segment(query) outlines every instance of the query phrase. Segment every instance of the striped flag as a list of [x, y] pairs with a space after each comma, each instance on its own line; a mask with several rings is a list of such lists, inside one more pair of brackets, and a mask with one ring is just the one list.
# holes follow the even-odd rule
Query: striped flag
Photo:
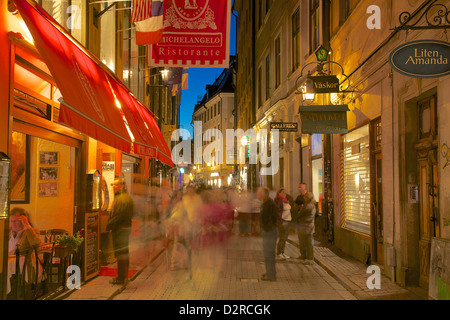
[[163, 27], [163, 0], [133, 0], [131, 22], [134, 22], [136, 27], [136, 45], [146, 45], [158, 43], [162, 37]]
[[182, 90], [184, 90], [188, 89], [188, 68], [184, 67], [183, 69], [182, 76]]

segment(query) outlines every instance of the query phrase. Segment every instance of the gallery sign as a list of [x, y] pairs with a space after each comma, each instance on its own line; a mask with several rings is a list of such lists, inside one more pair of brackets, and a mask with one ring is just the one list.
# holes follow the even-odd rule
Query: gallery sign
[[204, 67], [229, 68], [229, 52], [230, 34], [231, 0], [168, 0], [164, 2], [164, 26], [162, 38], [157, 44], [152, 44], [149, 56], [151, 66], [184, 67]]
[[348, 132], [347, 123], [347, 111], [349, 111], [348, 105], [313, 105], [309, 106], [303, 106], [299, 107], [302, 125], [302, 134], [312, 134], [316, 133], [325, 134], [340, 134]]
[[270, 129], [273, 130], [277, 130], [285, 132], [297, 132], [298, 130], [298, 123], [296, 122], [270, 122]]
[[422, 78], [431, 78], [444, 76], [450, 74], [450, 66], [449, 62], [450, 56], [450, 43], [436, 40], [419, 40], [406, 43], [398, 47], [391, 52], [389, 60], [393, 68], [398, 72], [407, 76]]

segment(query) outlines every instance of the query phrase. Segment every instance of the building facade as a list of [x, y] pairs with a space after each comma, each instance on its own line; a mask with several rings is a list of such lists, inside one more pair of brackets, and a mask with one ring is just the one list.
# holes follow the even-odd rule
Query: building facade
[[[379, 266], [382, 272], [401, 285], [415, 285], [428, 289], [430, 282], [436, 283], [437, 279], [430, 277], [430, 263], [433, 252], [432, 241], [449, 241], [447, 179], [447, 143], [448, 130], [445, 125], [450, 101], [446, 90], [450, 77], [444, 76], [431, 78], [407, 76], [394, 70], [388, 59], [395, 48], [406, 42], [427, 39], [449, 42], [444, 29], [431, 28], [425, 17], [416, 23], [421, 29], [402, 30], [397, 29], [406, 13], [410, 13], [411, 24], [417, 21], [425, 11], [429, 21], [438, 14], [437, 9], [448, 12], [449, 1], [441, 1], [430, 8], [434, 1], [321, 1], [317, 0], [289, 1], [236, 1], [235, 8], [239, 14], [239, 59], [237, 91], [239, 112], [248, 112], [244, 103], [250, 95], [246, 80], [247, 71], [255, 68], [254, 87], [254, 123], [248, 122], [257, 131], [268, 127], [270, 122], [298, 122], [298, 133], [280, 133], [280, 173], [259, 178], [259, 183], [273, 189], [284, 187], [295, 196], [298, 182], [306, 182], [318, 201], [319, 214], [316, 220], [316, 238], [330, 243], [361, 261]], [[304, 134], [298, 108], [306, 105], [312, 107], [322, 105], [348, 105], [346, 134]], [[306, 101], [301, 94], [308, 75], [326, 74], [339, 78], [340, 92], [315, 95], [314, 99]], [[324, 65], [320, 65], [316, 54], [322, 46], [329, 55]], [[255, 39], [255, 55], [245, 49], [250, 40]], [[435, 24], [446, 25], [445, 19], [435, 18]], [[246, 24], [255, 25], [255, 29], [247, 28]], [[245, 65], [251, 60], [251, 68]]]
[[[130, 194], [137, 199], [142, 199], [151, 177], [158, 176], [164, 179], [163, 172], [169, 172], [171, 154], [166, 144], [167, 161], [133, 152], [133, 147], [126, 152], [80, 131], [71, 128], [60, 122], [62, 94], [59, 89], [75, 79], [66, 79], [64, 84], [52, 74], [43, 53], [39, 52], [23, 18], [12, 1], [0, 0], [0, 37], [2, 52], [0, 56], [1, 76], [0, 118], [2, 122], [0, 138], [0, 151], [7, 155], [11, 162], [9, 186], [2, 183], [2, 206], [0, 217], [0, 299], [4, 299], [9, 292], [10, 263], [8, 255], [9, 225], [9, 208], [21, 207], [28, 211], [34, 227], [39, 230], [43, 241], [48, 230], [63, 229], [72, 235], [82, 228], [91, 232], [88, 236], [96, 236], [98, 252], [105, 252], [105, 246], [109, 240], [104, 234], [114, 195], [110, 186], [115, 177], [124, 177]], [[44, 9], [47, 14], [36, 14], [37, 20], [48, 15], [60, 25], [50, 24], [49, 31], [60, 30], [64, 36], [84, 51], [86, 61], [101, 61], [97, 65], [110, 80], [110, 84], [119, 92], [130, 92], [155, 114], [153, 128], [155, 137], [159, 136], [161, 124], [178, 124], [178, 110], [172, 110], [179, 107], [167, 90], [165, 98], [155, 98], [155, 93], [150, 90], [154, 84], [164, 84], [158, 69], [148, 67], [145, 57], [145, 47], [137, 47], [134, 42], [134, 29], [130, 27], [130, 2], [89, 4], [84, 1], [29, 1], [38, 10]], [[96, 256], [95, 251], [85, 248], [82, 259], [84, 280], [97, 274], [105, 256]], [[135, 219], [144, 223], [148, 217], [145, 211], [139, 211]], [[87, 222], [97, 220], [97, 229], [88, 227]], [[94, 193], [90, 187], [96, 183], [98, 187]], [[120, 98], [132, 99], [131, 94]], [[88, 252], [94, 252], [93, 256], [88, 256]]]
[[195, 106], [192, 119], [192, 123], [194, 126], [194, 137], [193, 180], [214, 187], [231, 186], [236, 184], [235, 166], [231, 165], [227, 162], [226, 145], [226, 134], [227, 130], [234, 130], [236, 121], [235, 110], [235, 90], [233, 81], [234, 57], [231, 60], [230, 69], [225, 69], [217, 78], [214, 83], [206, 87], [206, 93], [200, 102]]

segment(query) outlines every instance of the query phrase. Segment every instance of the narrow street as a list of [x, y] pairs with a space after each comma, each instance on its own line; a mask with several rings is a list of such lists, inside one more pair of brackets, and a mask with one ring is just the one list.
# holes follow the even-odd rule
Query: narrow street
[[321, 300], [325, 299], [344, 300], [356, 298], [351, 294], [322, 268], [316, 262], [312, 265], [305, 265], [295, 258], [299, 255], [297, 248], [290, 244], [286, 244], [286, 254], [294, 258], [277, 262], [277, 282], [267, 282], [259, 280], [265, 269], [262, 251], [262, 242], [260, 237], [239, 237], [236, 231], [228, 242], [222, 246], [200, 249], [193, 253], [192, 279], [189, 279], [189, 274], [187, 270], [170, 271], [168, 258], [164, 252], [133, 281], [128, 284], [124, 290], [112, 299], [119, 300]]

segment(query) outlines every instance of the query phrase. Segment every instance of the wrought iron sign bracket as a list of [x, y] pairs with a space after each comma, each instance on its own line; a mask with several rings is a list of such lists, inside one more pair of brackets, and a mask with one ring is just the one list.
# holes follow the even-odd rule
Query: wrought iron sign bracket
[[[329, 64], [334, 64], [339, 66], [341, 70], [341, 73], [349, 83], [348, 84], [347, 88], [351, 87], [349, 78], [344, 72], [342, 65], [337, 62], [333, 61], [317, 61], [306, 64], [302, 67], [300, 74], [296, 80], [296, 94], [302, 94], [304, 93], [297, 88], [300, 88], [299, 83], [302, 79], [304, 70], [309, 66], [314, 64], [317, 65], [317, 74], [320, 76], [324, 76], [329, 75], [329, 70], [326, 66], [331, 65]], [[339, 93], [348, 93], [355, 92], [352, 90], [342, 90], [342, 82], [340, 85]], [[311, 77], [311, 71], [308, 71], [308, 73], [307, 77]]]
[[[425, 9], [421, 16], [413, 24], [411, 21], [413, 17], [411, 13], [405, 11], [400, 14], [399, 17], [400, 26], [395, 27], [392, 29], [396, 31], [405, 30], [417, 30], [440, 29], [446, 29], [450, 28], [450, 13], [449, 9], [445, 5], [441, 3], [435, 3], [440, 0], [433, 0]], [[417, 24], [425, 19], [425, 25], [419, 25]]]

